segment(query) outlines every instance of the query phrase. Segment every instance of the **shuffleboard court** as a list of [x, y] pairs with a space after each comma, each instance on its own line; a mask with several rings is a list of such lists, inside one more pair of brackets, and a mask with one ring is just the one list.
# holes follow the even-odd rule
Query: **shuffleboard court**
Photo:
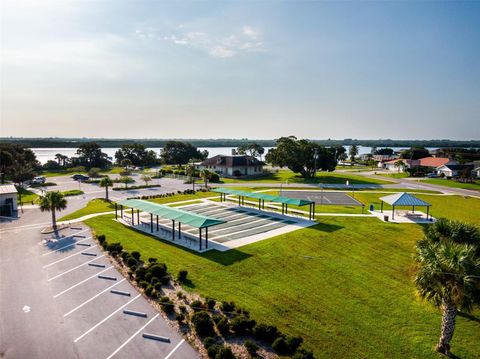
[[295, 191], [285, 190], [280, 194], [287, 197], [305, 199], [313, 201], [318, 205], [335, 205], [356, 206], [360, 206], [364, 204], [354, 198], [348, 194], [344, 192], [339, 192], [313, 191]]

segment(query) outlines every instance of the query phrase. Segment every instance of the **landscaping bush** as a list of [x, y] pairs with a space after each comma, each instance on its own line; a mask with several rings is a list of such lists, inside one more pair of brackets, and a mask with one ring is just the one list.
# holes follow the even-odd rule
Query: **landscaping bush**
[[231, 327], [232, 331], [239, 335], [243, 335], [247, 334], [251, 332], [256, 323], [255, 320], [254, 320], [242, 315], [238, 315], [233, 318], [231, 322]]
[[213, 310], [216, 304], [216, 300], [212, 298], [206, 298], [206, 302], [208, 309]]
[[137, 262], [135, 259], [130, 257], [131, 258], [128, 258], [126, 263], [128, 267], [132, 268], [132, 267], [136, 266]]
[[282, 355], [287, 355], [289, 351], [288, 348], [288, 346], [284, 337], [279, 337], [273, 342], [272, 347], [277, 354]]
[[101, 169], [100, 168], [92, 167], [88, 172], [88, 176], [94, 178], [96, 178], [101, 177], [100, 173]]
[[180, 270], [178, 274], [177, 279], [180, 283], [183, 283], [187, 280], [188, 272], [187, 270]]
[[212, 319], [216, 325], [217, 323], [218, 325], [218, 323], [221, 319], [225, 318], [225, 316], [221, 314], [214, 314], [212, 315]]
[[166, 275], [167, 271], [167, 268], [165, 264], [159, 263], [155, 263], [148, 268], [148, 270], [152, 275], [152, 276], [160, 279], [161, 278]]
[[116, 242], [117, 243], [112, 243], [107, 246], [107, 250], [110, 252], [115, 252], [119, 253], [122, 252], [123, 248], [123, 247], [120, 243]]
[[215, 344], [211, 345], [208, 348], [206, 347], [209, 358], [215, 359], [217, 354], [217, 353], [221, 352], [220, 351], [223, 347], [223, 345]]
[[174, 303], [167, 297], [162, 297], [160, 301], [160, 304], [162, 309], [166, 314], [170, 314], [174, 312]]
[[149, 285], [149, 283], [145, 281], [140, 281], [139, 284], [140, 287], [144, 289], [146, 289]]
[[202, 302], [199, 300], [195, 300], [190, 303], [190, 307], [196, 312], [201, 311], [206, 309], [206, 305]]
[[310, 351], [302, 348], [298, 350], [297, 350], [293, 356], [292, 355], [292, 359], [315, 359], [313, 352]]
[[135, 273], [135, 278], [136, 276], [137, 281], [142, 280], [143, 280], [147, 271], [146, 270], [144, 267], [141, 267], [137, 269]]
[[244, 341], [244, 345], [247, 351], [252, 358], [256, 358], [257, 356], [257, 352], [259, 348], [256, 344], [249, 340]]
[[182, 323], [185, 319], [185, 315], [182, 313], [175, 313], [175, 320], [176, 320], [180, 323]]
[[233, 312], [235, 309], [236, 305], [233, 301], [229, 302], [223, 301], [221, 306], [221, 310], [224, 312]]
[[138, 261], [140, 261], [141, 254], [137, 251], [132, 251], [131, 254], [132, 257]]
[[144, 277], [144, 280], [150, 283], [152, 279], [152, 278], [156, 278], [157, 277], [153, 277], [151, 273], [150, 271], [149, 273], [148, 269]]
[[227, 347], [224, 347], [222, 346], [215, 356], [215, 359], [235, 359], [235, 357], [231, 349]]
[[97, 238], [98, 242], [102, 245], [106, 242], [106, 238], [104, 234], [100, 234], [102, 235], [98, 235]]
[[165, 286], [169, 284], [170, 284], [170, 276], [166, 275], [164, 276], [160, 279], [161, 284]]
[[303, 342], [303, 338], [301, 337], [287, 337], [286, 341], [289, 349], [290, 354], [294, 354]]
[[129, 252], [125, 251], [124, 250], [121, 254], [121, 256], [124, 262], [126, 263], [129, 258], [131, 258], [131, 256]]
[[220, 177], [217, 173], [213, 172], [212, 171], [210, 177], [209, 181], [215, 183], [221, 182], [220, 181]]
[[158, 293], [162, 292], [162, 290], [161, 283], [157, 283], [153, 285], [156, 292]]
[[254, 335], [256, 339], [264, 341], [269, 344], [272, 344], [275, 339], [276, 339], [278, 335], [278, 331], [277, 327], [269, 325], [261, 324], [257, 324], [253, 329], [253, 335]]
[[192, 317], [192, 322], [198, 335], [201, 337], [206, 337], [210, 336], [215, 335], [214, 328], [214, 324], [211, 318], [207, 312], [203, 311], [198, 311], [200, 312], [195, 312]]
[[161, 284], [160, 280], [158, 278], [154, 277], [152, 277], [150, 281], [151, 284], [154, 285], [159, 283]]
[[148, 260], [149, 263], [152, 264], [157, 262], [157, 258], [150, 257]]
[[228, 320], [228, 318], [224, 317], [217, 323], [217, 328], [220, 333], [225, 336], [229, 335], [230, 333], [231, 326]]
[[203, 344], [205, 348], [206, 349], [207, 349], [212, 346], [216, 344], [216, 342], [215, 338], [211, 337], [208, 337], [203, 340]]
[[151, 297], [154, 290], [154, 287], [152, 285], [148, 285], [145, 289], [145, 294], [150, 297]]
[[187, 311], [187, 310], [186, 306], [182, 305], [181, 306], [180, 304], [179, 309], [182, 313], [186, 313]]

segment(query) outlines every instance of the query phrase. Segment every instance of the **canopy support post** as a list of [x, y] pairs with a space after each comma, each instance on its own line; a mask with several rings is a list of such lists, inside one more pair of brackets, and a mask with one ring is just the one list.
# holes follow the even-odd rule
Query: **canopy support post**
[[117, 203], [115, 203], [115, 219], [118, 219], [117, 207]]
[[415, 206], [412, 206], [412, 213], [415, 213]]
[[150, 213], [150, 230], [152, 234], [153, 232], [153, 215], [154, 214]]
[[431, 206], [427, 206], [427, 222], [429, 219], [429, 207]]
[[394, 219], [395, 211], [394, 213], [395, 209], [395, 207], [393, 204], [392, 209], [392, 220], [394, 220]]
[[313, 214], [312, 212], [313, 216], [313, 220], [315, 220], [315, 214], [316, 208], [316, 204], [317, 203], [313, 202]]
[[199, 249], [201, 252], [202, 248], [202, 229], [200, 226], [199, 231]]
[[172, 239], [174, 242], [175, 238], [175, 220], [172, 220]]
[[131, 215], [132, 219], [131, 217], [132, 222], [132, 226], [134, 226], [134, 210], [132, 207], [131, 212], [132, 212]]
[[120, 205], [121, 217], [123, 220], [123, 205]]
[[206, 227], [205, 230], [205, 240], [206, 238], [205, 248], [208, 249], [208, 227]]
[[261, 210], [261, 199], [259, 199], [258, 206], [259, 210]]
[[140, 216], [139, 213], [140, 215], [140, 210], [137, 210], [137, 223], [139, 226], [140, 222]]
[[383, 206], [384, 202], [382, 200], [381, 202], [381, 213], [383, 213]]
[[288, 212], [288, 204], [285, 204], [285, 213], [287, 216]]
[[181, 239], [181, 222], [178, 223], [178, 227], [179, 233], [178, 234], [178, 238]]
[[156, 215], [156, 230], [158, 233], [159, 229], [159, 217], [160, 216]]

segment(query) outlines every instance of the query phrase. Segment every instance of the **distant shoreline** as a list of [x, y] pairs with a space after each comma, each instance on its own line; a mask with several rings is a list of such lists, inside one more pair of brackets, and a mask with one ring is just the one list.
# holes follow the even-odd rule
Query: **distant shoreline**
[[[187, 142], [197, 147], [237, 147], [243, 144], [255, 142], [264, 147], [275, 147], [275, 139], [116, 139], [94, 138], [30, 138], [8, 137], [0, 137], [0, 143], [15, 143], [34, 148], [78, 148], [79, 144], [85, 142], [95, 142], [103, 148], [115, 148], [119, 147], [123, 144], [138, 143], [143, 144], [147, 147], [163, 147], [169, 141], [178, 141]], [[480, 140], [394, 140], [390, 139], [368, 140], [345, 139], [341, 140], [317, 140], [313, 139], [314, 142], [327, 146], [337, 146], [335, 145], [349, 146], [353, 144], [368, 147], [411, 147], [411, 146], [444, 148], [453, 147], [480, 148]]]

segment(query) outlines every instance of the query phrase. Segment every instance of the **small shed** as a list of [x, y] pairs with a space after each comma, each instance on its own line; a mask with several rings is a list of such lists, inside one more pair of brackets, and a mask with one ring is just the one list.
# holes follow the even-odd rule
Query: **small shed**
[[0, 185], [0, 216], [11, 217], [16, 217], [17, 213], [17, 190], [13, 184], [8, 184], [4, 185]]
[[426, 216], [427, 214], [427, 221], [429, 218], [429, 209], [431, 204], [418, 198], [411, 194], [404, 192], [398, 193], [386, 196], [380, 198], [381, 202], [381, 212], [383, 213], [384, 202], [392, 206], [392, 219], [396, 218], [395, 217], [395, 207], [412, 207], [412, 212], [415, 213], [415, 207], [420, 207], [422, 206], [427, 208]]

